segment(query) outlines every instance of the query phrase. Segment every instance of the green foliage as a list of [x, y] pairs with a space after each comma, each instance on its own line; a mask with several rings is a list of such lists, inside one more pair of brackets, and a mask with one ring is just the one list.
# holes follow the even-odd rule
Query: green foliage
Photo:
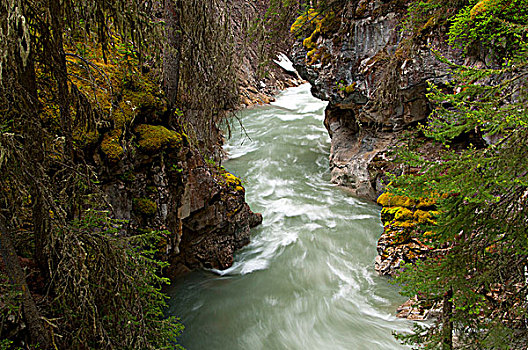
[[526, 33], [528, 22], [528, 0], [473, 0], [454, 17], [449, 32], [449, 44], [463, 49], [466, 54], [473, 54], [478, 50], [489, 49], [498, 61], [503, 60], [509, 60], [523, 56], [527, 48], [528, 40]]
[[160, 277], [161, 268], [167, 267], [167, 263], [158, 261], [154, 258], [158, 241], [165, 232], [151, 232], [127, 238], [119, 236], [125, 223], [109, 219], [106, 212], [88, 211], [82, 220], [73, 221], [70, 227], [61, 231], [52, 246], [58, 258], [53, 267], [54, 289], [54, 298], [52, 304], [55, 314], [61, 315], [56, 336], [63, 348], [81, 348], [148, 349], [172, 349], [184, 326], [174, 317], [165, 318], [163, 314], [166, 297], [161, 291], [162, 286], [169, 283], [168, 279]]
[[[417, 327], [414, 334], [397, 336], [410, 344], [421, 343], [426, 349], [449, 348], [445, 340], [452, 324], [461, 345], [468, 349], [514, 349], [527, 347], [528, 341], [528, 295], [526, 273], [528, 266], [528, 240], [526, 234], [528, 199], [528, 118], [526, 94], [528, 83], [527, 53], [524, 49], [525, 38], [512, 32], [506, 33], [503, 26], [517, 25], [525, 27], [524, 10], [519, 10], [520, 3], [515, 1], [481, 1], [463, 9], [455, 18], [450, 33], [450, 43], [465, 42], [464, 50], [478, 41], [509, 62], [497, 70], [456, 65], [438, 56], [452, 67], [452, 78], [448, 84], [441, 86], [430, 84], [428, 97], [435, 107], [427, 124], [421, 129], [425, 135], [445, 145], [437, 158], [433, 161], [410, 149], [400, 153], [401, 159], [408, 165], [421, 168], [419, 175], [394, 178], [392, 192], [415, 197], [425, 197], [431, 193], [444, 194], [437, 203], [440, 212], [433, 233], [429, 237], [437, 252], [430, 259], [406, 267], [396, 280], [402, 287], [402, 293], [410, 297], [417, 295], [427, 305], [452, 303], [452, 307], [444, 308], [441, 318], [431, 327]], [[460, 140], [468, 140], [470, 134], [474, 140], [488, 139], [490, 144], [480, 141], [473, 146], [469, 140], [464, 147], [459, 145]], [[518, 11], [514, 16], [511, 4], [516, 4]]]

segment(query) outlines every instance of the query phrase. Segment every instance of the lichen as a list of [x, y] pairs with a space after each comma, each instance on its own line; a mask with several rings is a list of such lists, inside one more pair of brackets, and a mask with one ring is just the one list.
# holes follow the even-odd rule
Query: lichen
[[136, 213], [148, 216], [154, 216], [157, 212], [157, 203], [147, 198], [134, 198], [133, 201], [133, 209]]
[[138, 145], [141, 150], [148, 152], [155, 152], [164, 149], [176, 148], [180, 146], [182, 141], [182, 134], [159, 125], [155, 125], [141, 124], [136, 127], [135, 131], [138, 135]]

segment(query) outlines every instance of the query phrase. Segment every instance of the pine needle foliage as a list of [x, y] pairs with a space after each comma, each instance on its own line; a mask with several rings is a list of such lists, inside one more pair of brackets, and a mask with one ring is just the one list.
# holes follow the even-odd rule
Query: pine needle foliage
[[[164, 265], [153, 258], [156, 233], [126, 239], [121, 223], [113, 221], [104, 197], [99, 188], [96, 171], [84, 158], [83, 151], [73, 140], [73, 129], [79, 125], [85, 126], [86, 133], [93, 132], [105, 124], [101, 109], [90, 102], [94, 98], [78, 88], [68, 69], [65, 50], [68, 45], [86, 43], [88, 47], [100, 46], [104, 61], [108, 46], [118, 41], [136, 60], [153, 59], [160, 53], [160, 22], [152, 13], [159, 4], [149, 1], [93, 1], [71, 0], [62, 1], [0, 0], [0, 174], [0, 251], [9, 283], [1, 283], [0, 288], [8, 298], [2, 298], [8, 305], [2, 305], [1, 311], [12, 312], [9, 317], [25, 327], [7, 329], [6, 323], [0, 323], [1, 346], [21, 346], [46, 349], [144, 349], [179, 348], [175, 341], [183, 326], [175, 319], [163, 317], [165, 298], [159, 288], [168, 281], [159, 277]], [[17, 258], [20, 253], [35, 263], [44, 281], [42, 286], [32, 286], [39, 298], [30, 292], [25, 274]], [[16, 242], [28, 243], [25, 248]]]
[[[430, 259], [406, 266], [396, 280], [402, 287], [402, 293], [410, 297], [417, 295], [427, 304], [443, 303], [441, 315], [432, 326], [416, 326], [414, 334], [397, 336], [404, 341], [424, 349], [518, 349], [528, 347], [528, 238], [526, 229], [528, 222], [528, 116], [527, 107], [528, 70], [526, 49], [528, 22], [522, 10], [513, 14], [511, 4], [515, 3], [520, 8], [526, 8], [526, 1], [479, 1], [462, 8], [452, 21], [449, 42], [453, 44], [463, 41], [464, 48], [474, 47], [480, 41], [483, 52], [494, 56], [493, 67], [471, 67], [455, 64], [439, 56], [441, 60], [451, 65], [452, 78], [449, 84], [441, 86], [430, 84], [428, 97], [435, 108], [422, 132], [445, 146], [438, 159], [431, 161], [410, 150], [401, 152], [402, 160], [410, 166], [420, 165], [420, 175], [394, 178], [392, 191], [421, 198], [432, 193], [442, 194], [443, 198], [438, 203], [441, 213], [436, 226], [429, 228], [435, 233], [429, 237], [437, 252]], [[471, 133], [481, 142], [461, 148], [455, 146], [459, 140], [467, 139]], [[504, 27], [516, 27], [516, 32], [504, 33]], [[481, 21], [483, 13], [490, 17], [488, 22]]]

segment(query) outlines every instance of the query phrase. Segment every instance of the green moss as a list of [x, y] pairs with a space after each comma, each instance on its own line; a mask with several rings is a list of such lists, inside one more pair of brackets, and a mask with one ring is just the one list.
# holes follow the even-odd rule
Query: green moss
[[435, 224], [435, 222], [433, 219], [433, 217], [430, 212], [421, 210], [416, 210], [413, 215], [414, 219], [414, 221], [418, 223], [419, 224]]
[[319, 14], [315, 9], [311, 8], [299, 16], [290, 28], [291, 33], [296, 34], [308, 23], [313, 23], [319, 15]]
[[75, 146], [79, 147], [80, 148], [85, 148], [91, 146], [96, 145], [99, 140], [100, 134], [96, 131], [98, 130], [88, 132], [81, 130], [78, 129], [73, 132], [73, 139]]
[[102, 151], [110, 162], [118, 162], [122, 157], [124, 153], [123, 149], [120, 143], [119, 144], [119, 139], [122, 134], [122, 130], [118, 129], [115, 129], [110, 132], [104, 135], [103, 140], [101, 144], [101, 149]]
[[154, 216], [157, 212], [157, 204], [153, 201], [147, 198], [134, 198], [133, 201], [133, 209], [136, 213], [148, 216]]
[[420, 198], [416, 206], [416, 208], [421, 209], [427, 208], [431, 208], [435, 206], [436, 204], [436, 198], [430, 197], [428, 198]]
[[413, 213], [411, 210], [401, 207], [395, 214], [394, 219], [397, 221], [406, 221], [413, 220]]
[[394, 220], [395, 214], [399, 211], [401, 207], [383, 207], [381, 211], [381, 218], [383, 222], [387, 222], [388, 223], [393, 220]]
[[135, 130], [139, 137], [138, 144], [140, 149], [147, 152], [155, 152], [163, 149], [179, 147], [182, 141], [182, 134], [168, 129], [162, 126], [143, 124], [137, 126]]
[[390, 224], [396, 227], [405, 228], [413, 228], [417, 225], [412, 221], [396, 221]]

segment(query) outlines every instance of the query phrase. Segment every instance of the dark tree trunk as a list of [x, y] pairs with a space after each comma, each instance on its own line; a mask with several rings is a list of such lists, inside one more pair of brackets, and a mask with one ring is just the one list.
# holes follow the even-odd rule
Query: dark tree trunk
[[177, 102], [180, 71], [181, 43], [182, 39], [180, 24], [181, 5], [180, 0], [164, 0], [164, 19], [166, 24], [165, 31], [167, 40], [163, 50], [163, 86], [171, 109], [175, 107]]
[[443, 326], [442, 327], [442, 350], [449, 350], [453, 349], [453, 340], [452, 336], [453, 332], [453, 324], [451, 319], [452, 313], [453, 304], [451, 300], [453, 296], [453, 290], [449, 289], [444, 295], [443, 299], [442, 322]]
[[33, 227], [35, 238], [35, 247], [34, 254], [35, 260], [43, 276], [46, 278], [50, 276], [50, 272], [48, 266], [48, 255], [46, 252], [46, 247], [48, 242], [49, 226], [49, 211], [43, 200], [42, 196], [37, 189], [33, 189], [31, 194], [34, 199], [32, 210]]
[[22, 293], [22, 303], [24, 319], [28, 327], [32, 343], [42, 349], [47, 349], [51, 348], [50, 337], [42, 322], [40, 315], [34, 300], [30, 292], [26, 281], [24, 272], [21, 266], [12, 241], [11, 234], [7, 227], [4, 216], [0, 216], [0, 252], [9, 278], [14, 288]]
[[64, 152], [67, 160], [73, 160], [72, 118], [70, 108], [70, 102], [67, 71], [66, 60], [63, 44], [63, 27], [61, 15], [61, 3], [57, 0], [50, 0], [49, 8], [51, 15], [51, 31], [52, 35], [50, 48], [52, 59], [52, 71], [57, 83], [57, 94], [60, 113], [61, 128], [65, 139], [65, 147]]

